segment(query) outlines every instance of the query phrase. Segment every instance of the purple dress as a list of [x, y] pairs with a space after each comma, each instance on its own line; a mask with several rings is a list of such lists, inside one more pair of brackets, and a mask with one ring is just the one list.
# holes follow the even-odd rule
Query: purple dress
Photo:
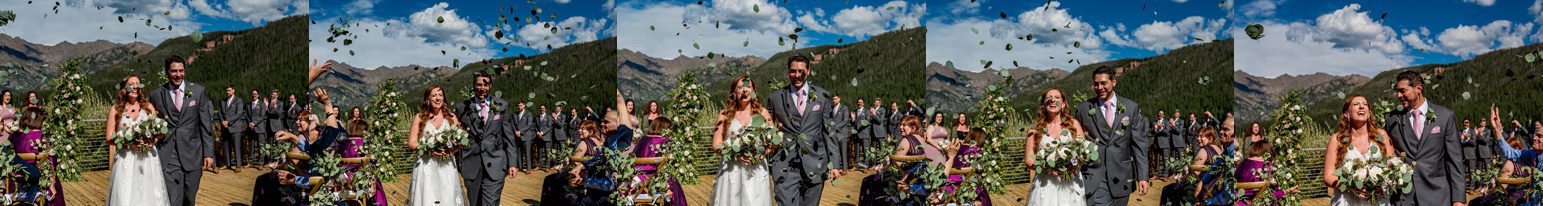
[[[1266, 181], [1266, 180], [1255, 175], [1255, 171], [1263, 170], [1267, 167], [1274, 165], [1268, 162], [1246, 159], [1239, 164], [1235, 171], [1235, 175], [1237, 178], [1237, 182], [1253, 182]], [[1255, 196], [1257, 195], [1259, 189], [1250, 189], [1244, 191], [1243, 195], [1238, 198], [1235, 202], [1235, 205], [1242, 206], [1251, 205]], [[1271, 185], [1272, 195], [1275, 198], [1284, 198], [1285, 194], [1281, 189]]]
[[[366, 157], [361, 151], [364, 147], [365, 141], [363, 138], [355, 137], [351, 137], [343, 141], [338, 142], [337, 146], [342, 156], [342, 158], [355, 158]], [[370, 203], [375, 206], [385, 206], [389, 204], [384, 193], [383, 187], [379, 180], [375, 178], [374, 183], [375, 191], [373, 197], [370, 198]], [[343, 163], [340, 165], [348, 170], [349, 176], [354, 177], [360, 164], [354, 163]]]
[[[970, 145], [962, 145], [959, 152], [956, 155], [955, 159], [952, 163], [951, 168], [957, 169], [970, 167], [970, 163], [965, 158], [966, 156], [976, 154], [982, 152], [981, 148]], [[949, 182], [943, 189], [949, 193], [952, 193], [964, 180], [963, 175], [951, 174], [947, 177]], [[990, 196], [984, 187], [978, 187], [975, 189], [976, 194], [981, 206], [990, 206], [992, 205]]]
[[[23, 135], [13, 135], [7, 138], [12, 142], [13, 149], [17, 154], [28, 153], [38, 153], [42, 151], [35, 146], [35, 142], [44, 140], [42, 131], [34, 130]], [[57, 179], [51, 180], [42, 180], [52, 182], [53, 186], [51, 186], [61, 192], [51, 194], [51, 199], [47, 204], [51, 206], [61, 206], [65, 205], [65, 200], [62, 191], [63, 188], [61, 184]], [[36, 160], [26, 160], [25, 163], [36, 165]], [[49, 161], [57, 165], [57, 160], [53, 157], [49, 157]], [[38, 168], [42, 170], [47, 168]]]
[[[654, 150], [655, 147], [668, 143], [669, 139], [658, 135], [647, 135], [639, 141], [634, 150], [634, 157], [639, 158], [660, 157], [664, 155], [659, 152]], [[672, 179], [668, 181], [670, 193], [670, 204], [674, 206], [687, 206], [685, 194], [680, 184], [676, 180]], [[646, 181], [652, 177], [656, 172], [658, 168], [656, 165], [635, 165], [634, 168], [643, 172], [636, 176], [642, 181]]]

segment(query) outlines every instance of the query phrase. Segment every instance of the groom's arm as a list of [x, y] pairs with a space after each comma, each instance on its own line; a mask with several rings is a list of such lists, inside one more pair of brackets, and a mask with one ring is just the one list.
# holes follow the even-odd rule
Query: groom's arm
[[1149, 164], [1146, 151], [1148, 151], [1150, 144], [1149, 137], [1147, 132], [1151, 124], [1147, 121], [1146, 117], [1140, 115], [1139, 108], [1133, 112], [1137, 118], [1137, 123], [1134, 129], [1138, 131], [1130, 132], [1135, 151], [1133, 152], [1136, 165], [1136, 181], [1146, 181], [1149, 177]]
[[[212, 135], [214, 123], [212, 119], [213, 103], [208, 99], [206, 95], [200, 95], [196, 101], [202, 102], [197, 110], [200, 112], [199, 119], [200, 125], [199, 129], [203, 131], [197, 134], [202, 143], [201, 150], [202, 157], [206, 158], [210, 158], [214, 157]], [[199, 93], [204, 94], [201, 90]]]
[[[1466, 177], [1464, 166], [1461, 165], [1463, 160], [1460, 142], [1460, 138], [1454, 132], [1442, 131], [1441, 136], [1445, 143], [1445, 169], [1448, 173], [1447, 178], [1448, 187], [1449, 194], [1454, 202], [1465, 202], [1466, 198], [1464, 192], [1466, 188]], [[1451, 112], [1443, 117], [1449, 119], [1445, 123], [1439, 126], [1443, 128], [1456, 128], [1454, 123], [1451, 120]]]

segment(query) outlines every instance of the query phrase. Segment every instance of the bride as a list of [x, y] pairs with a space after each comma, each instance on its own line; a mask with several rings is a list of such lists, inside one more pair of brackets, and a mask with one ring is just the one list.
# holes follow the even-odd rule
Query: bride
[[[1028, 135], [1030, 142], [1025, 144], [1025, 161], [1027, 166], [1033, 167], [1034, 163], [1033, 157], [1039, 147], [1042, 147], [1059, 138], [1068, 138], [1087, 137], [1078, 123], [1071, 115], [1064, 100], [1063, 92], [1056, 88], [1049, 88], [1042, 96], [1042, 102], [1037, 111], [1038, 119]], [[1077, 173], [1069, 174], [1063, 174], [1055, 172], [1046, 172], [1048, 173], [1035, 175], [1034, 188], [1030, 195], [1028, 205], [1086, 205], [1085, 199], [1081, 198], [1085, 193], [1081, 175]]]
[[[452, 155], [457, 151], [432, 151], [433, 155], [420, 156], [413, 170], [412, 175], [410, 205], [461, 205], [465, 204], [464, 196], [456, 163]], [[444, 92], [442, 88], [437, 85], [432, 85], [427, 88], [418, 114], [413, 117], [408, 142], [408, 147], [415, 151], [419, 150], [419, 138], [440, 133], [459, 125], [457, 118], [446, 106]]]
[[[764, 160], [767, 152], [760, 156], [752, 157], [746, 156], [734, 157], [739, 161], [725, 162], [720, 169], [712, 194], [713, 205], [727, 205], [731, 206], [754, 205], [773, 205], [772, 188], [768, 166], [764, 162], [758, 163], [752, 163], [754, 159], [759, 158]], [[757, 115], [768, 123], [773, 122], [768, 111], [757, 102], [754, 84], [748, 76], [740, 76], [732, 85], [732, 91], [723, 111], [719, 115], [712, 141], [712, 148], [724, 148], [726, 138], [740, 138], [744, 128], [753, 122]]]
[[136, 144], [135, 148], [116, 148], [110, 144], [113, 140], [112, 135], [116, 133], [119, 128], [126, 128], [150, 118], [155, 118], [156, 111], [143, 94], [143, 87], [138, 76], [130, 75], [119, 84], [118, 101], [110, 107], [106, 131], [109, 149], [113, 155], [110, 164], [111, 171], [110, 182], [110, 190], [107, 205], [166, 205], [171, 204], [165, 188], [164, 175], [154, 142], [159, 141], [159, 137], [153, 141]]
[[[1346, 162], [1351, 160], [1377, 158], [1394, 154], [1393, 147], [1390, 143], [1384, 140], [1388, 136], [1386, 132], [1371, 122], [1371, 113], [1368, 101], [1365, 97], [1356, 94], [1343, 104], [1337, 132], [1333, 135], [1328, 143], [1323, 171], [1327, 174], [1333, 174], [1335, 170]], [[1336, 175], [1323, 175], [1325, 183], [1333, 196], [1331, 204], [1335, 206], [1356, 206], [1389, 205], [1385, 198], [1372, 203], [1364, 194], [1352, 194], [1341, 191], [1333, 191], [1339, 181]]]

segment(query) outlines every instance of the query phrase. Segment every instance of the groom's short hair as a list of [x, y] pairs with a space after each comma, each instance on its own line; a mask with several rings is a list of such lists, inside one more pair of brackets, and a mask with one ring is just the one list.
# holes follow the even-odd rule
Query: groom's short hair
[[1096, 77], [1097, 75], [1104, 74], [1108, 75], [1110, 79], [1115, 79], [1115, 69], [1111, 68], [1107, 66], [1098, 66], [1094, 71], [1092, 75]]
[[490, 74], [489, 74], [485, 72], [476, 72], [474, 76], [474, 82], [476, 79], [483, 78], [489, 78], [491, 81], [492, 77]]
[[168, 70], [170, 69], [172, 64], [175, 63], [184, 64], [185, 67], [185, 63], [186, 65], [184, 58], [180, 56], [176, 55], [172, 55], [164, 60], [164, 65], [163, 70]]
[[1416, 86], [1423, 86], [1423, 77], [1421, 77], [1420, 73], [1412, 70], [1407, 70], [1400, 73], [1396, 76], [1395, 85], [1397, 81], [1408, 81], [1411, 87]]
[[789, 58], [787, 65], [787, 68], [791, 68], [792, 64], [796, 62], [800, 62], [805, 63], [806, 67], [807, 67], [810, 61], [809, 57], [805, 56], [801, 54], [795, 54]]

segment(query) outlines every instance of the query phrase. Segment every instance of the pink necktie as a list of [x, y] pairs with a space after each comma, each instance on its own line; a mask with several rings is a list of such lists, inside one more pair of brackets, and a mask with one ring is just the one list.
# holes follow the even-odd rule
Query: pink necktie
[[803, 90], [799, 90], [795, 93], [797, 94], [795, 98], [798, 98], [795, 101], [797, 102], [798, 112], [800, 115], [804, 114], [805, 106], [806, 105], [805, 100], [805, 93]]
[[1106, 123], [1111, 127], [1115, 126], [1114, 125], [1114, 109], [1113, 104], [1106, 103], [1104, 107], [1105, 108], [1104, 115], [1106, 119]]
[[1414, 129], [1415, 135], [1418, 139], [1422, 139], [1423, 133], [1423, 124], [1424, 120], [1423, 116], [1424, 114], [1418, 109], [1413, 110], [1415, 119], [1411, 120], [1414, 124]]
[[177, 111], [181, 111], [183, 102], [182, 100], [183, 98], [180, 90], [173, 90], [172, 95], [173, 93], [173, 97], [174, 105], [177, 107], [175, 108]]
[[478, 108], [481, 110], [480, 114], [483, 118], [483, 123], [485, 123], [488, 121], [489, 113], [488, 105], [486, 102], [482, 102], [484, 103], [481, 103], [481, 108]]

